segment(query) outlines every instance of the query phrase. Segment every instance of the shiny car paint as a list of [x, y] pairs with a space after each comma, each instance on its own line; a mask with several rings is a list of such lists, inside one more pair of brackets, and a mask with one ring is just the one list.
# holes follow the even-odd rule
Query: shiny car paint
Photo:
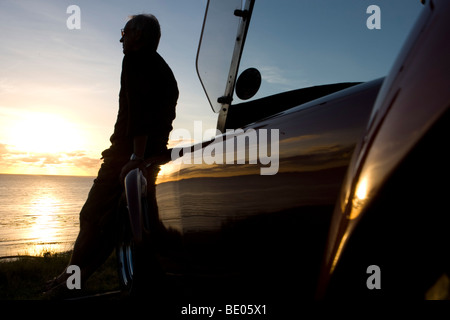
[[371, 263], [381, 265], [386, 274], [383, 289], [377, 292], [368, 290], [364, 281], [350, 285], [351, 281], [345, 281], [349, 290], [343, 290], [342, 279], [333, 289], [334, 294], [345, 291], [349, 295], [364, 293], [369, 296], [404, 297], [424, 298], [424, 293], [449, 267], [447, 253], [449, 242], [446, 229], [449, 225], [448, 208], [444, 201], [444, 190], [439, 186], [448, 176], [447, 156], [442, 152], [448, 137], [448, 111], [450, 104], [450, 45], [447, 39], [450, 32], [450, 3], [446, 1], [428, 1], [423, 11], [384, 83], [376, 100], [368, 126], [353, 155], [333, 216], [321, 278], [320, 297], [325, 297], [330, 279], [342, 277], [351, 273], [363, 280], [370, 256]]
[[[313, 294], [332, 211], [355, 144], [365, 128], [383, 78], [368, 83], [360, 84], [280, 113], [252, 124], [242, 129], [278, 129], [280, 134], [279, 149], [279, 171], [273, 175], [260, 175], [261, 164], [193, 164], [187, 164], [170, 162], [162, 166], [156, 182], [156, 194], [160, 220], [164, 230], [166, 244], [178, 244], [171, 247], [167, 245], [163, 261], [166, 272], [171, 273], [200, 275], [205, 273], [211, 276], [227, 279], [227, 284], [234, 283], [228, 279], [247, 279], [238, 285], [240, 292], [256, 291], [267, 296], [270, 292], [279, 292], [287, 281], [295, 280], [303, 285], [305, 294]], [[248, 145], [248, 150], [256, 146]], [[265, 281], [258, 281], [262, 276]]]
[[[158, 222], [160, 229], [151, 236], [158, 260], [166, 275], [178, 277], [202, 297], [279, 298], [296, 300], [303, 298], [382, 296], [379, 291], [368, 291], [366, 284], [368, 265], [378, 264], [389, 283], [398, 283], [386, 291], [388, 296], [397, 297], [403, 285], [409, 292], [406, 297], [420, 297], [435, 277], [425, 277], [416, 291], [408, 281], [415, 273], [408, 272], [402, 281], [402, 272], [410, 266], [415, 250], [423, 239], [414, 237], [421, 223], [427, 226], [426, 236], [432, 235], [435, 225], [438, 236], [428, 241], [439, 241], [439, 246], [419, 248], [421, 266], [431, 273], [440, 274], [448, 264], [441, 258], [442, 250], [449, 247], [444, 231], [449, 223], [436, 207], [441, 201], [430, 201], [429, 183], [434, 182], [442, 171], [445, 157], [441, 157], [448, 119], [449, 91], [449, 44], [446, 38], [449, 33], [449, 3], [444, 1], [427, 1], [425, 8], [388, 77], [351, 86], [343, 90], [285, 107], [277, 107], [285, 102], [281, 95], [269, 101], [277, 112], [243, 123], [238, 110], [229, 105], [228, 117], [237, 116], [220, 121], [221, 125], [232, 123], [245, 129], [279, 129], [279, 171], [273, 175], [260, 175], [261, 164], [208, 164], [201, 162], [189, 164], [174, 160], [162, 165], [155, 184]], [[191, 147], [199, 151], [218, 142], [213, 141]], [[433, 180], [419, 167], [420, 162], [429, 167]], [[268, 102], [255, 100], [247, 104], [257, 109], [258, 103]], [[387, 251], [399, 236], [404, 240]], [[425, 251], [432, 253], [432, 259], [426, 259]], [[410, 232], [400, 233], [403, 224]], [[427, 208], [434, 212], [427, 218]], [[405, 215], [394, 215], [404, 209]], [[435, 153], [439, 160], [427, 155]], [[258, 148], [257, 143], [247, 148]], [[238, 139], [233, 135], [227, 139]]]

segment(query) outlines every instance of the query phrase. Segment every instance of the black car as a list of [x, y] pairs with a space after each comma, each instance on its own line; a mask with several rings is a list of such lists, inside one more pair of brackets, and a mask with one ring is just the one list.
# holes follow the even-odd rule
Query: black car
[[[437, 292], [433, 284], [448, 283], [449, 259], [449, 216], [446, 201], [448, 171], [445, 141], [448, 137], [450, 89], [450, 2], [441, 0], [424, 0], [421, 14], [387, 76], [366, 82], [346, 82], [313, 86], [246, 101], [255, 94], [261, 84], [261, 73], [255, 68], [248, 69], [236, 80], [239, 64], [255, 2], [248, 0], [241, 8], [240, 3], [209, 0], [197, 60], [199, 75], [213, 110], [218, 113], [218, 129], [222, 134], [192, 146], [177, 146], [169, 150], [166, 159], [148, 159], [150, 178], [140, 170], [133, 170], [127, 178], [129, 202], [134, 238], [118, 247], [122, 281], [129, 289], [138, 287], [139, 276], [148, 281], [141, 289], [145, 292], [165, 289], [172, 295], [199, 300], [269, 304], [274, 301], [298, 301], [309, 299], [378, 297], [393, 298], [425, 298], [446, 297], [449, 291]], [[206, 64], [218, 52], [227, 53], [217, 66]], [[238, 33], [214, 38], [224, 28]], [[133, 188], [143, 188], [132, 201]], [[237, 40], [232, 47], [225, 39]], [[236, 95], [242, 102], [233, 104]], [[235, 29], [225, 27], [237, 22]]]

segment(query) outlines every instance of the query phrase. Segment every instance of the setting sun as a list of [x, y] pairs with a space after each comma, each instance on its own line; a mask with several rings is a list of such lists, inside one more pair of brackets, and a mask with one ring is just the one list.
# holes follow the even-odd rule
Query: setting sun
[[1, 172], [6, 173], [40, 174], [61, 175], [76, 175], [91, 176], [97, 173], [100, 163], [100, 156], [96, 153], [92, 155], [85, 148], [89, 143], [88, 134], [81, 125], [74, 122], [67, 117], [56, 113], [27, 111], [15, 113], [6, 126], [2, 128], [3, 134], [8, 144], [0, 144]]
[[28, 114], [21, 120], [11, 127], [9, 140], [16, 150], [24, 150], [28, 152], [46, 153], [69, 152], [82, 149], [85, 142], [83, 134], [73, 123], [61, 116], [52, 114], [40, 113]]

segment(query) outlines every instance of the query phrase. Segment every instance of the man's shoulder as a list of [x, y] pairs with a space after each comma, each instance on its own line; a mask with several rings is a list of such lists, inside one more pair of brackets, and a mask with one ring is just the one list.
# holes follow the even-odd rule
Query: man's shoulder
[[168, 64], [164, 58], [157, 52], [154, 52], [153, 58], [155, 63], [159, 65], [163, 66], [167, 68], [170, 68]]
[[154, 51], [142, 51], [140, 52], [135, 52], [126, 54], [123, 59], [123, 68], [129, 68], [133, 69], [136, 68], [141, 70], [146, 67], [157, 68], [170, 68], [165, 60], [158, 52]]

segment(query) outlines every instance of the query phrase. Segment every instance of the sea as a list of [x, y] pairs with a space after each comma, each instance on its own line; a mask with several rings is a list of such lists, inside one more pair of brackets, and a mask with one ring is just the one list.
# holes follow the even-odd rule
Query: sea
[[95, 177], [56, 176], [44, 175], [24, 175], [0, 174], [0, 257], [22, 255], [41, 256], [47, 253], [57, 253], [71, 250], [78, 234], [79, 228], [79, 213], [86, 199]]

